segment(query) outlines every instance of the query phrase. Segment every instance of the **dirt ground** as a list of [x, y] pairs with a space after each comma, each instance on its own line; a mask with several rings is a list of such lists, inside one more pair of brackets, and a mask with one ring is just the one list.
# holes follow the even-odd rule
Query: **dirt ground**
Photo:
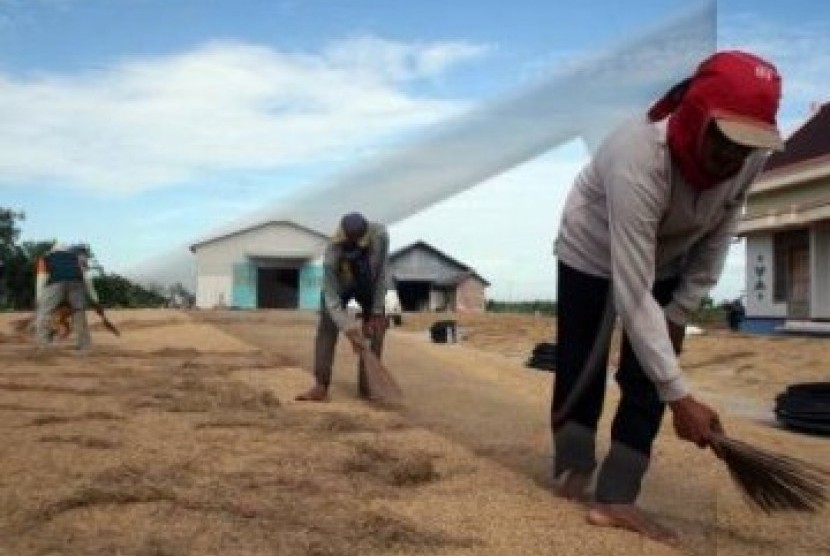
[[[551, 495], [551, 449], [547, 423], [552, 374], [523, 366], [534, 344], [554, 338], [550, 319], [510, 315], [458, 316], [462, 342], [450, 345], [433, 344], [428, 340], [427, 327], [442, 315], [404, 315], [404, 326], [389, 332], [384, 359], [406, 393], [402, 409], [382, 410], [356, 398], [355, 356], [341, 344], [329, 404], [300, 404], [292, 398], [311, 383], [310, 368], [316, 314], [293, 312], [185, 312], [181, 311], [114, 311], [110, 318], [122, 329], [122, 337], [110, 336], [98, 323], [93, 328], [94, 351], [77, 356], [67, 342], [38, 353], [28, 339], [14, 335], [12, 323], [24, 315], [0, 314], [0, 508], [0, 556], [57, 555], [202, 556], [503, 555], [684, 554], [821, 555], [830, 553], [829, 509], [817, 515], [766, 516], [749, 510], [716, 457], [675, 439], [667, 418], [643, 492], [642, 506], [680, 533], [683, 547], [677, 551], [620, 530], [598, 529], [584, 524], [585, 508]], [[728, 432], [741, 439], [817, 463], [830, 463], [830, 438], [798, 434], [775, 427], [771, 412], [774, 398], [788, 383], [830, 379], [830, 339], [750, 337], [713, 329], [688, 340], [682, 362], [699, 396], [721, 409]], [[611, 383], [598, 448], [604, 450], [616, 392]]]

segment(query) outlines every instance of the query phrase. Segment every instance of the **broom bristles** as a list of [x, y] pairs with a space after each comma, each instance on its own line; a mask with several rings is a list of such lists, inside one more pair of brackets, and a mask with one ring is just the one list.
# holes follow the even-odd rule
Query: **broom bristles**
[[371, 350], [368, 346], [364, 346], [361, 352], [361, 357], [363, 361], [366, 380], [371, 398], [376, 402], [387, 405], [396, 405], [401, 403], [403, 396], [401, 389], [390, 373]]
[[729, 473], [750, 505], [769, 514], [778, 511], [794, 511], [815, 512], [821, 509], [827, 501], [827, 485], [830, 474], [828, 470], [792, 457], [767, 451], [738, 440], [718, 434], [711, 438], [712, 446], [727, 466]]

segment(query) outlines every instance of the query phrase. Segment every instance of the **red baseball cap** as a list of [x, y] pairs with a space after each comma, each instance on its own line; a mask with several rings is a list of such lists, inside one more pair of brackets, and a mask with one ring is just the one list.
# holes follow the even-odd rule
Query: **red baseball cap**
[[736, 143], [750, 147], [780, 150], [785, 146], [778, 128], [776, 118], [781, 95], [781, 78], [776, 68], [770, 63], [752, 54], [739, 51], [722, 51], [711, 56], [700, 64], [691, 82], [685, 100], [698, 104], [715, 123], [725, 136]]

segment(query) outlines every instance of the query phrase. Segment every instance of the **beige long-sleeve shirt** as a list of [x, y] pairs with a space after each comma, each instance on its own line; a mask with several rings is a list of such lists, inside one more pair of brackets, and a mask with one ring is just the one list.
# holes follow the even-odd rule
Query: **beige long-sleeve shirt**
[[[767, 153], [759, 151], [750, 155], [739, 174], [709, 190], [700, 191], [687, 184], [671, 160], [666, 138], [666, 120], [652, 124], [643, 118], [626, 122], [609, 136], [577, 178], [566, 202], [554, 252], [562, 262], [582, 272], [611, 279], [615, 309], [630, 340], [633, 350], [664, 401], [671, 401], [687, 395], [689, 391], [667, 332], [666, 318], [682, 326], [718, 280], [749, 186], [762, 167]], [[654, 280], [678, 276], [682, 280], [668, 306], [661, 307], [650, 293]]]
[[[324, 256], [324, 272], [322, 288], [324, 308], [341, 331], [355, 325], [342, 304], [341, 296], [354, 286], [353, 279], [342, 272], [342, 247], [336, 242], [331, 242], [326, 249]], [[373, 279], [372, 314], [384, 315], [385, 299], [389, 279], [388, 268], [389, 236], [385, 226], [378, 223], [369, 223], [369, 230], [370, 243], [368, 248], [370, 264]]]

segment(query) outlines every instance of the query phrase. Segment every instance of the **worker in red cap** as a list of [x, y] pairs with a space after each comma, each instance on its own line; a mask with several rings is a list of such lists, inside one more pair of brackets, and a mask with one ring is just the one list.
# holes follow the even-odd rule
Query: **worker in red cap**
[[554, 470], [561, 495], [570, 498], [585, 498], [597, 464], [594, 441], [605, 394], [610, 332], [615, 316], [621, 322], [623, 334], [615, 377], [622, 393], [612, 424], [610, 449], [597, 474], [594, 498], [588, 517], [590, 524], [628, 528], [660, 541], [677, 542], [674, 533], [646, 516], [635, 504], [666, 405], [671, 409], [676, 435], [701, 447], [708, 447], [711, 434], [722, 429], [717, 412], [694, 397], [678, 362], [687, 320], [718, 280], [749, 187], [762, 168], [769, 152], [784, 146], [775, 121], [781, 94], [781, 79], [774, 65], [750, 53], [724, 50], [704, 60], [693, 75], [671, 89], [645, 116], [626, 122], [609, 135], [577, 178], [568, 196], [554, 250], [558, 259], [557, 332], [557, 367], [551, 411], [555, 451]]
[[[389, 240], [386, 227], [379, 223], [369, 222], [362, 214], [354, 212], [343, 216], [336, 232], [325, 252], [321, 307], [315, 343], [315, 359], [314, 363], [315, 383], [313, 387], [295, 398], [300, 401], [327, 401], [332, 372], [334, 354], [339, 332], [343, 332], [358, 353], [368, 339], [374, 353], [380, 357], [386, 328], [385, 299], [389, 280], [388, 271]], [[369, 398], [370, 394], [366, 380], [364, 364], [361, 359], [358, 371], [358, 390], [362, 397]], [[347, 312], [347, 304], [354, 299], [361, 308], [362, 323], [354, 320]]]

